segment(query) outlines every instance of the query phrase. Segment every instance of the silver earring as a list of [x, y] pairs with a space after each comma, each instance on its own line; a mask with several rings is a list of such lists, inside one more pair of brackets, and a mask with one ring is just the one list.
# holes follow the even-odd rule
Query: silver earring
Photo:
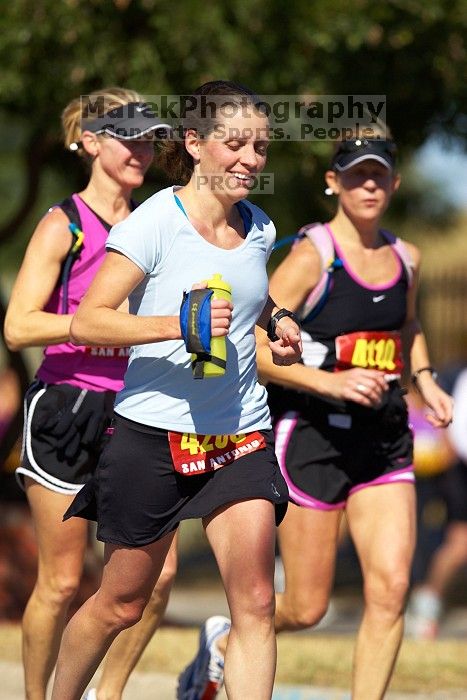
[[324, 191], [325, 195], [330, 196], [334, 194], [334, 192], [332, 188], [330, 187], [326, 187]]

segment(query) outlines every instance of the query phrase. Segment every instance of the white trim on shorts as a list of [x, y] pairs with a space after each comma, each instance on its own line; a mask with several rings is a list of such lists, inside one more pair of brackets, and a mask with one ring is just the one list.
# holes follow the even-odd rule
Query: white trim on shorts
[[[29, 461], [36, 471], [34, 471], [23, 466], [18, 467], [15, 471], [15, 477], [21, 489], [25, 491], [23, 480], [20, 476], [27, 476], [52, 491], [67, 495], [75, 495], [80, 491], [83, 486], [63, 481], [49, 474], [39, 466], [33, 454], [31, 438], [31, 425], [35, 407], [39, 399], [47, 391], [47, 385], [40, 389], [32, 400], [28, 411], [27, 400], [27, 393], [24, 399], [23, 405], [24, 409], [24, 426], [22, 442], [21, 462], [26, 454]], [[29, 389], [30, 392], [35, 386], [33, 383]]]

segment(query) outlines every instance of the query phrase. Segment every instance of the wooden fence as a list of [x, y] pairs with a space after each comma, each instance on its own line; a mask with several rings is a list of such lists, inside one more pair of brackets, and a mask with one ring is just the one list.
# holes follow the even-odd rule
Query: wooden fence
[[467, 265], [459, 265], [430, 270], [424, 270], [420, 287], [419, 306], [419, 315], [429, 344], [430, 356], [434, 365], [441, 367], [451, 363], [462, 361], [467, 362]]

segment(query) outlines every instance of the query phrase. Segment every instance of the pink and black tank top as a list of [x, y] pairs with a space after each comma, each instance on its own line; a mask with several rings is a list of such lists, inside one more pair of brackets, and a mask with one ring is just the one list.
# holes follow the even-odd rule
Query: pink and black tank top
[[[309, 321], [304, 320], [302, 327], [303, 334], [315, 348], [314, 357], [320, 356], [318, 362], [307, 362], [305, 358], [305, 364], [312, 364], [328, 371], [334, 371], [338, 368], [339, 338], [346, 338], [360, 332], [363, 336], [357, 350], [357, 366], [369, 366], [390, 371], [391, 367], [385, 367], [383, 363], [390, 365], [388, 351], [380, 341], [387, 333], [387, 338], [396, 338], [406, 319], [407, 307], [408, 276], [403, 263], [396, 251], [391, 247], [398, 264], [398, 268], [394, 278], [384, 285], [369, 285], [354, 274], [347, 263], [334, 238], [335, 255], [343, 262], [333, 273], [332, 286], [325, 304], [318, 315]], [[364, 332], [373, 333], [373, 363], [369, 347], [367, 348], [366, 363], [362, 355], [358, 356], [359, 348], [363, 351], [364, 344], [370, 342]], [[384, 355], [380, 358], [378, 343]]]
[[[37, 373], [38, 378], [48, 384], [69, 384], [83, 388], [98, 391], [119, 391], [123, 385], [123, 378], [128, 362], [128, 348], [116, 348], [75, 346], [70, 341], [56, 345], [50, 345], [45, 349], [43, 361]], [[81, 218], [81, 228], [84, 234], [84, 243], [79, 257], [73, 264], [68, 285], [68, 313], [74, 313], [102, 263], [105, 255], [105, 245], [110, 227], [106, 227], [102, 221], [83, 201], [77, 194], [73, 194], [72, 198]], [[61, 314], [63, 295], [63, 287], [59, 286], [54, 291], [44, 310], [51, 313]]]

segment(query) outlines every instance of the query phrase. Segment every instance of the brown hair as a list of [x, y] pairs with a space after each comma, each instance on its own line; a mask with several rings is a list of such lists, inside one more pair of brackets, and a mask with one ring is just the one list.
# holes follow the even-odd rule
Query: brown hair
[[83, 118], [90, 119], [95, 118], [98, 116], [92, 106], [99, 102], [99, 110], [105, 113], [114, 108], [133, 102], [138, 102], [142, 101], [142, 97], [135, 91], [118, 87], [108, 87], [74, 99], [66, 106], [61, 115], [61, 120], [65, 146], [69, 149], [76, 143], [76, 147], [70, 149], [76, 151], [83, 158], [88, 159], [86, 152], [80, 147], [81, 135], [81, 122]]
[[[193, 172], [194, 166], [193, 159], [185, 148], [184, 139], [187, 130], [195, 130], [201, 138], [205, 138], [214, 131], [218, 123], [217, 116], [218, 110], [230, 106], [243, 108], [246, 104], [254, 107], [259, 103], [259, 99], [253, 91], [242, 85], [231, 81], [217, 80], [207, 82], [196, 89], [191, 96], [184, 96], [184, 106], [180, 113], [180, 125], [174, 128], [174, 139], [162, 141], [158, 147], [159, 151], [158, 164], [172, 181], [184, 184], [188, 182]], [[194, 96], [204, 98], [211, 96], [225, 96], [225, 100], [211, 102], [201, 99], [193, 100]], [[210, 113], [207, 117], [206, 105], [210, 106]]]

